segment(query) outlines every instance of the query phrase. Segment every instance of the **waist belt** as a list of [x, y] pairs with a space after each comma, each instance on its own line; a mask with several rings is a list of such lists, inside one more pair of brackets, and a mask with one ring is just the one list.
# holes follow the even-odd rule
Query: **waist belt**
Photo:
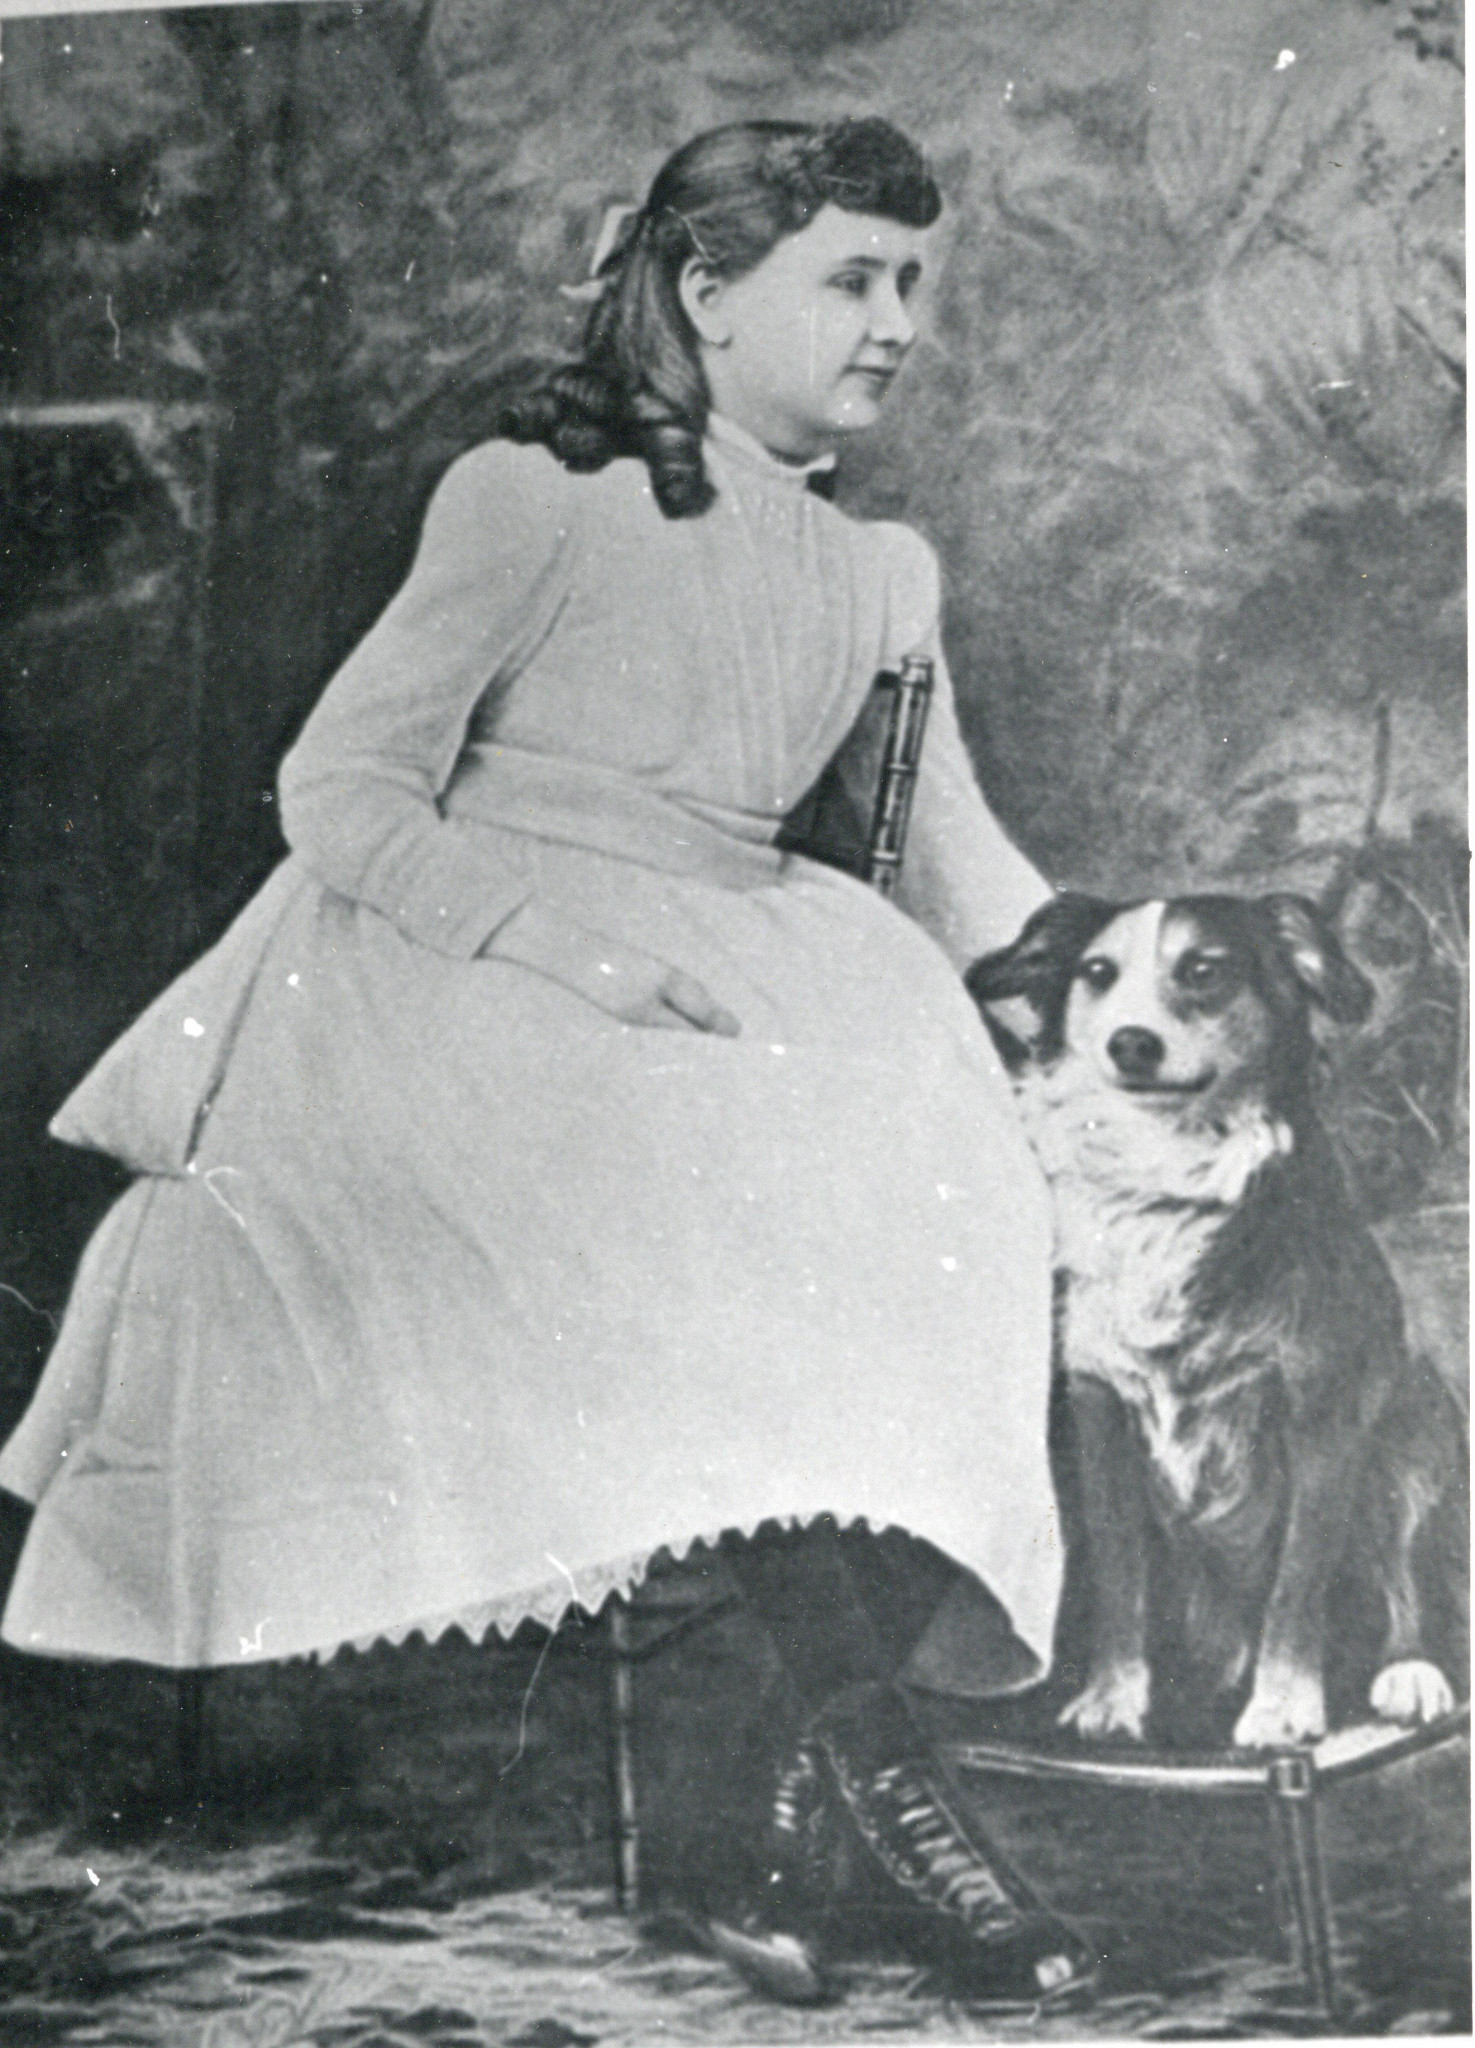
[[696, 877], [730, 888], [754, 888], [776, 880], [786, 857], [772, 842], [781, 820], [665, 794], [617, 770], [566, 758], [484, 743], [466, 748], [440, 806], [445, 815], [557, 843], [573, 845], [671, 873]]

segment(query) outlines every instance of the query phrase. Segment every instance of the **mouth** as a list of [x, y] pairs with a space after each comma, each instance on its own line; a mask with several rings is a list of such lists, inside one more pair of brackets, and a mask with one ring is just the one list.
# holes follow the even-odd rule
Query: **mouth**
[[1217, 1078], [1217, 1071], [1211, 1069], [1201, 1076], [1185, 1081], [1135, 1080], [1119, 1075], [1113, 1077], [1114, 1085], [1123, 1092], [1140, 1096], [1177, 1099], [1203, 1094]]
[[876, 395], [884, 395], [897, 374], [896, 367], [853, 365], [847, 374], [866, 383]]

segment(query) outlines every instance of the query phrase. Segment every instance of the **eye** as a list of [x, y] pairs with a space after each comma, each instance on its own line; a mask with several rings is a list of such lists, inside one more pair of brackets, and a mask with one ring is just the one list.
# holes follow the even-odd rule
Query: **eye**
[[842, 272], [831, 280], [832, 285], [840, 291], [857, 298], [864, 298], [869, 290], [870, 278], [868, 271], [855, 270]]
[[1112, 986], [1119, 976], [1119, 970], [1114, 962], [1103, 956], [1095, 956], [1082, 961], [1077, 971], [1077, 978], [1096, 993], [1103, 993]]
[[904, 302], [912, 295], [921, 279], [921, 264], [914, 262], [909, 262], [901, 267], [897, 275], [896, 286], [898, 295]]
[[1228, 978], [1229, 964], [1224, 956], [1190, 952], [1181, 959], [1175, 971], [1175, 979], [1190, 991], [1201, 994], [1214, 992], [1222, 988]]

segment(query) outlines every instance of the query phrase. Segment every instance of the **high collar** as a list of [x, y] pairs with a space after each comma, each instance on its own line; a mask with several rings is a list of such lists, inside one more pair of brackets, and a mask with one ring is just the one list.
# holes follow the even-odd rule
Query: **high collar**
[[786, 461], [775, 455], [745, 429], [718, 413], [711, 412], [707, 424], [707, 437], [716, 443], [722, 455], [745, 469], [783, 483], [797, 490], [805, 488], [811, 477], [834, 470], [837, 458], [832, 449], [804, 462]]

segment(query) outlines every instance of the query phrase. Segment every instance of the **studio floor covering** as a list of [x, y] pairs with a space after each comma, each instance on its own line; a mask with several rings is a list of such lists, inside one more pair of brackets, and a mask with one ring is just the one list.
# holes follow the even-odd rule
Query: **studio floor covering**
[[[180, 1784], [174, 1681], [138, 1668], [91, 1669], [0, 1658], [0, 2042], [195, 2048], [474, 2048], [591, 2048], [598, 2043], [1323, 2035], [1281, 1946], [1264, 1816], [1255, 1800], [1226, 1805], [1001, 1782], [981, 1789], [989, 1823], [1040, 1888], [1091, 1933], [1107, 1959], [1094, 2005], [1059, 2015], [953, 2007], [897, 1962], [850, 1965], [842, 2004], [806, 2013], [763, 2003], [693, 1943], [681, 1909], [731, 1894], [756, 1854], [751, 1818], [786, 1721], [782, 1682], [759, 1634], [739, 1608], [639, 1674], [642, 1843], [653, 1915], [638, 1925], [616, 1912], [610, 1881], [605, 1678], [598, 1629], [480, 1650], [463, 1641], [216, 1675], [209, 1700], [210, 1755], [194, 1798]], [[1468, 1757], [1460, 1745], [1334, 1790], [1324, 1822], [1346, 2008], [1338, 2032], [1469, 2032]]]

